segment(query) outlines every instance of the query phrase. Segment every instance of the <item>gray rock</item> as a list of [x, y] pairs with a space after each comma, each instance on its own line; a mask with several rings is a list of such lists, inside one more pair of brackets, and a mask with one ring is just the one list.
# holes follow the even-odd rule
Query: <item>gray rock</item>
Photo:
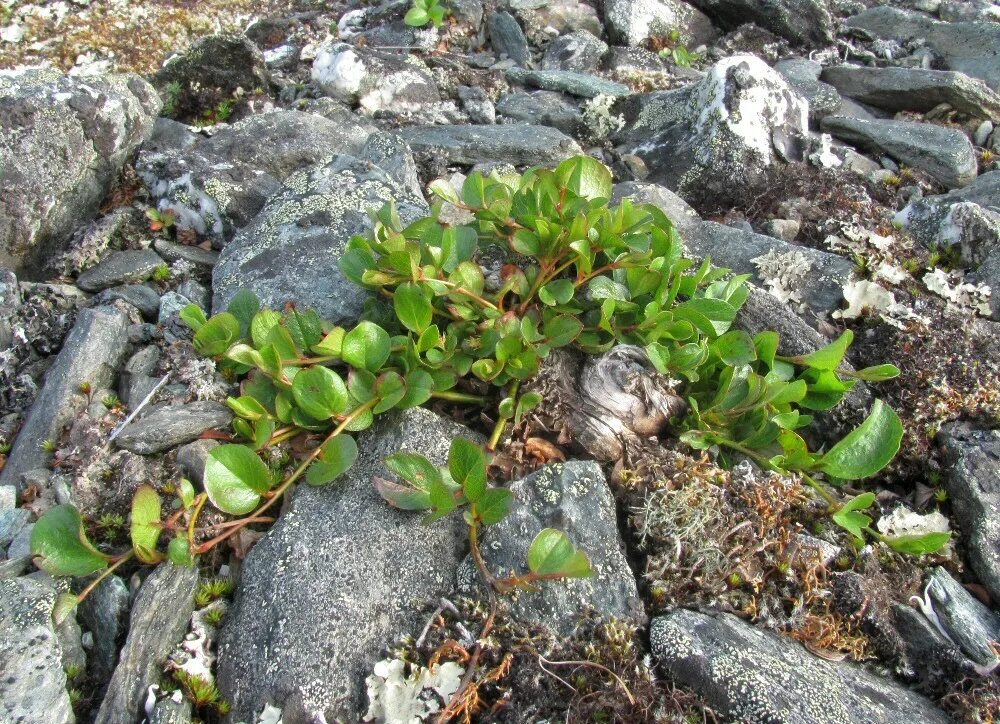
[[186, 278], [176, 287], [176, 292], [182, 296], [190, 300], [203, 309], [208, 309], [211, 301], [211, 293], [204, 285], [192, 278]]
[[509, 0], [508, 5], [512, 13], [518, 17], [530, 41], [540, 46], [552, 38], [548, 34], [550, 28], [561, 34], [585, 29], [597, 36], [603, 35], [603, 26], [594, 7], [579, 0]]
[[642, 72], [665, 72], [667, 67], [663, 59], [656, 54], [642, 47], [626, 47], [612, 46], [604, 62], [604, 68], [614, 75], [616, 74]]
[[1000, 44], [1000, 24], [964, 22], [950, 23], [936, 21], [920, 13], [906, 11], [891, 7], [882, 6], [869, 9], [844, 21], [844, 28], [862, 30], [877, 38], [898, 40], [906, 42], [922, 39], [929, 46], [944, 69], [962, 72], [969, 76], [983, 80], [993, 90], [1000, 91], [1000, 55], [996, 52]]
[[100, 304], [110, 304], [118, 299], [134, 307], [146, 319], [155, 319], [160, 305], [160, 296], [155, 290], [144, 284], [128, 284], [107, 289], [96, 295], [95, 300]]
[[684, 236], [685, 244], [693, 255], [700, 257], [710, 256], [716, 265], [732, 269], [736, 273], [752, 273], [757, 284], [766, 286], [760, 271], [753, 262], [773, 251], [777, 256], [793, 253], [802, 255], [810, 267], [802, 280], [802, 284], [798, 291], [803, 302], [816, 312], [831, 312], [839, 307], [843, 297], [842, 290], [853, 270], [851, 262], [841, 256], [806, 247], [792, 245], [769, 236], [739, 229], [713, 222], [703, 222], [701, 226]]
[[10, 347], [14, 339], [11, 323], [17, 313], [21, 303], [20, 289], [16, 275], [8, 269], [0, 268], [0, 350], [5, 350]]
[[81, 383], [88, 382], [94, 390], [112, 386], [113, 378], [127, 351], [127, 319], [123, 313], [108, 307], [80, 310], [73, 328], [63, 344], [62, 349], [46, 375], [45, 384], [31, 408], [11, 451], [6, 464], [0, 474], [0, 484], [20, 485], [21, 473], [47, 465], [47, 455], [40, 445], [40, 441], [57, 439], [60, 431], [86, 404], [85, 396], [79, 393]]
[[946, 690], [964, 675], [974, 675], [974, 670], [969, 661], [955, 644], [939, 632], [924, 615], [911, 606], [895, 603], [891, 608], [893, 629], [897, 633], [902, 644], [896, 669], [905, 678], [915, 680], [930, 690]]
[[212, 401], [195, 401], [188, 404], [158, 408], [126, 426], [115, 440], [116, 446], [134, 453], [144, 455], [154, 454], [193, 440], [206, 430], [228, 426], [233, 416], [229, 408], [220, 403]]
[[496, 110], [494, 104], [482, 88], [461, 85], [458, 89], [458, 93], [463, 109], [474, 124], [492, 124], [496, 122]]
[[15, 509], [17, 498], [17, 489], [12, 485], [2, 485], [0, 488], [0, 514], [10, 511]]
[[490, 13], [487, 19], [487, 30], [494, 52], [501, 58], [508, 58], [523, 66], [527, 66], [531, 62], [531, 57], [527, 39], [516, 19], [509, 12], [499, 10]]
[[0, 579], [0, 629], [5, 633], [0, 639], [0, 658], [3, 674], [0, 680], [0, 717], [5, 721], [29, 724], [63, 724], [75, 721], [66, 689], [66, 676], [62, 666], [61, 651], [53, 626], [51, 615], [56, 593], [46, 585], [27, 578]]
[[124, 379], [126, 375], [151, 375], [157, 370], [160, 359], [160, 352], [158, 347], [154, 345], [149, 345], [139, 349], [131, 356], [122, 369]]
[[178, 228], [192, 228], [201, 234], [231, 237], [235, 229], [245, 226], [261, 209], [269, 196], [281, 189], [283, 181], [296, 171], [327, 160], [335, 153], [360, 153], [371, 131], [360, 119], [332, 121], [321, 116], [297, 111], [276, 111], [251, 116], [192, 145], [174, 143], [172, 139], [155, 135], [140, 154], [136, 169], [155, 197], [159, 210], [170, 209], [176, 214]]
[[946, 486], [953, 504], [954, 517], [964, 535], [970, 566], [995, 601], [1000, 601], [1000, 431], [978, 430], [966, 424], [955, 423], [944, 426], [939, 435], [939, 440], [943, 446], [947, 465]]
[[625, 45], [639, 46], [652, 37], [666, 37], [669, 32], [676, 30], [679, 34], [678, 42], [691, 49], [710, 42], [719, 35], [708, 17], [690, 4], [681, 0], [607, 0], [604, 7], [609, 36], [614, 41]]
[[387, 175], [408, 192], [412, 197], [417, 199], [422, 198], [423, 194], [416, 164], [408, 146], [399, 135], [392, 133], [375, 132], [369, 137], [361, 153], [360, 160], [368, 161], [380, 167]]
[[376, 212], [393, 199], [405, 224], [428, 213], [426, 202], [402, 187], [377, 166], [346, 155], [336, 157], [325, 165], [307, 169], [289, 178], [285, 188], [271, 199], [255, 221], [239, 233], [225, 248], [213, 272], [214, 310], [221, 311], [240, 288], [247, 288], [256, 293], [266, 307], [281, 309], [288, 300], [314, 308], [325, 318], [338, 323], [358, 319], [368, 292], [343, 277], [336, 263], [352, 235], [367, 233], [372, 227], [371, 212]]
[[16, 578], [23, 575], [30, 561], [29, 555], [14, 559], [10, 559], [0, 562], [0, 580]]
[[583, 131], [582, 113], [576, 105], [571, 103], [561, 94], [549, 91], [535, 91], [529, 93], [521, 92], [504, 94], [498, 101], [496, 110], [502, 117], [528, 124], [553, 127], [570, 136], [575, 136]]
[[77, 286], [85, 291], [94, 292], [129, 282], [141, 282], [147, 280], [158, 266], [165, 262], [154, 250], [139, 250], [117, 251], [80, 275], [77, 280]]
[[[515, 499], [509, 515], [498, 524], [484, 529], [480, 548], [488, 569], [498, 578], [526, 572], [527, 553], [533, 539], [544, 528], [555, 527], [565, 532], [576, 546], [587, 553], [596, 574], [590, 578], [562, 580], [551, 584], [542, 584], [538, 592], [517, 592], [510, 601], [512, 615], [519, 620], [545, 626], [562, 635], [569, 635], [585, 612], [590, 608], [602, 616], [641, 621], [644, 617], [635, 582], [618, 533], [614, 501], [599, 465], [594, 462], [572, 461], [549, 465], [513, 483], [510, 487]], [[459, 571], [459, 589], [472, 593], [481, 579], [470, 556]]]
[[145, 580], [137, 595], [131, 612], [128, 636], [96, 718], [96, 724], [133, 724], [142, 711], [148, 688], [151, 684], [158, 683], [164, 662], [187, 631], [194, 608], [194, 597], [199, 581], [197, 569], [179, 567], [164, 562]]
[[697, 231], [701, 224], [701, 218], [693, 208], [679, 196], [665, 187], [650, 183], [631, 181], [614, 184], [611, 204], [617, 204], [627, 198], [634, 204], [651, 204], [661, 209], [673, 223], [685, 239], [688, 233]]
[[746, 23], [753, 23], [796, 44], [811, 45], [826, 45], [834, 42], [834, 26], [827, 0], [770, 0], [763, 2], [756, 0], [691, 0], [715, 23], [725, 29], [733, 29]]
[[926, 594], [930, 601], [939, 624], [970, 659], [985, 667], [994, 667], [1000, 664], [1000, 657], [989, 643], [1000, 641], [1000, 617], [985, 606], [943, 568], [935, 567], [930, 572], [926, 587]]
[[160, 105], [153, 87], [135, 75], [116, 75], [81, 78], [64, 77], [53, 70], [29, 69], [0, 72], [0, 186], [5, 190], [0, 205], [0, 264], [20, 273], [39, 274], [48, 258], [64, 249], [73, 231], [96, 214], [100, 204], [123, 165], [148, 134]]
[[755, 56], [737, 55], [722, 60], [711, 68], [703, 80], [678, 90], [657, 92], [632, 97], [625, 101], [626, 126], [619, 135], [620, 151], [640, 156], [650, 172], [649, 181], [661, 183], [690, 201], [709, 196], [718, 203], [744, 196], [747, 188], [762, 182], [769, 167], [783, 161], [804, 160], [808, 142], [808, 104], [793, 91], [780, 75]]
[[834, 86], [820, 80], [822, 65], [818, 62], [800, 58], [794, 58], [780, 61], [774, 65], [774, 70], [778, 71], [793, 90], [808, 101], [810, 121], [817, 122], [824, 117], [838, 112], [842, 104], [841, 97]]
[[197, 440], [179, 447], [177, 453], [177, 462], [182, 472], [196, 484], [201, 485], [203, 481], [204, 468], [210, 451], [219, 445], [218, 441], [205, 439], [207, 440]]
[[172, 323], [176, 315], [193, 301], [175, 291], [169, 291], [160, 298], [160, 302], [157, 320], [159, 325], [167, 325]]
[[588, 31], [583, 30], [560, 36], [552, 41], [546, 49], [542, 62], [542, 70], [560, 70], [582, 72], [592, 71], [598, 68], [609, 49], [608, 45]]
[[953, 23], [967, 21], [996, 22], [1000, 21], [1000, 7], [992, 0], [942, 0], [937, 10], [941, 20]]
[[892, 67], [879, 68], [850, 65], [840, 65], [823, 69], [822, 79], [836, 88], [841, 94], [875, 107], [895, 112], [905, 110], [927, 112], [942, 103], [947, 103], [960, 112], [983, 118], [1000, 117], [1000, 95], [980, 80], [971, 78], [961, 72]]
[[978, 171], [977, 160], [973, 147], [963, 132], [926, 123], [889, 120], [863, 120], [830, 115], [822, 120], [820, 128], [842, 140], [869, 151], [885, 153], [902, 163], [925, 171], [946, 187], [953, 188], [967, 185], [975, 179]]
[[630, 95], [631, 91], [628, 86], [593, 75], [566, 70], [527, 70], [515, 67], [507, 70], [507, 78], [513, 82], [546, 90], [569, 93], [571, 95], [587, 98], [593, 98], [599, 95], [622, 97]]
[[914, 721], [945, 724], [951, 719], [927, 700], [890, 680], [873, 675], [861, 667], [847, 662], [830, 662], [814, 656], [798, 643], [755, 628], [730, 614], [709, 615], [682, 609], [655, 619], [651, 625], [650, 640], [652, 653], [675, 682], [691, 688], [705, 699], [710, 706], [725, 717], [744, 722], [779, 724], [806, 722], [813, 724], [840, 724], [844, 722], [882, 722], [886, 724], [909, 724]]
[[384, 647], [406, 632], [416, 635], [425, 622], [419, 607], [451, 591], [457, 566], [464, 555], [465, 524], [455, 515], [427, 527], [420, 525], [421, 515], [390, 508], [373, 489], [372, 475], [387, 476], [382, 461], [389, 454], [403, 450], [419, 452], [436, 464], [444, 464], [452, 438], [473, 435], [468, 430], [421, 407], [379, 418], [372, 430], [359, 434], [360, 455], [353, 468], [334, 484], [319, 488], [300, 486], [287, 512], [253, 548], [244, 562], [243, 577], [219, 639], [218, 680], [224, 696], [233, 704], [233, 717], [249, 721], [268, 701], [282, 707], [285, 722], [307, 722], [325, 714], [327, 721], [358, 721], [366, 708], [364, 682]]
[[7, 547], [15, 538], [21, 530], [28, 522], [31, 516], [29, 510], [25, 508], [15, 508], [0, 512], [0, 551], [5, 551]]
[[415, 126], [400, 129], [400, 133], [415, 153], [423, 153], [445, 159], [451, 163], [471, 165], [486, 162], [504, 162], [519, 166], [554, 164], [583, 152], [575, 140], [552, 128], [521, 124], [506, 124], [491, 126]]
[[87, 656], [82, 643], [82, 631], [75, 614], [67, 617], [55, 630], [61, 651], [61, 661], [64, 670], [74, 669], [82, 672], [87, 670]]
[[191, 703], [187, 698], [183, 698], [179, 703], [168, 697], [157, 701], [149, 718], [149, 724], [191, 724], [192, 720], [192, 710]]
[[173, 243], [164, 239], [155, 239], [154, 244], [154, 250], [167, 262], [186, 261], [198, 266], [211, 268], [218, 262], [219, 252], [209, 249], [204, 249], [200, 247]]
[[29, 523], [20, 528], [20, 529], [12, 539], [7, 550], [7, 557], [10, 559], [17, 559], [31, 556], [31, 546], [30, 539], [35, 523]]
[[99, 584], [95, 589], [79, 606], [78, 613], [80, 619], [93, 635], [93, 646], [90, 652], [90, 667], [88, 672], [101, 690], [110, 679], [116, 666], [119, 642], [126, 628], [129, 599], [128, 588], [119, 576], [111, 575]]

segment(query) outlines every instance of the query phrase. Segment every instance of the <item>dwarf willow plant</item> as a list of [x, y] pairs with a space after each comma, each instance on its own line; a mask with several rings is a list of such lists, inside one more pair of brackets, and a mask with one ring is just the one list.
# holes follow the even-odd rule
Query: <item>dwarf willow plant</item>
[[[553, 349], [568, 346], [596, 355], [618, 344], [641, 345], [658, 372], [676, 379], [688, 411], [672, 424], [683, 443], [714, 451], [725, 465], [736, 452], [779, 474], [799, 474], [837, 510], [832, 519], [863, 543], [865, 534], [908, 553], [933, 552], [947, 541], [940, 536], [886, 538], [874, 530], [863, 510], [873, 502], [862, 495], [841, 507], [828, 485], [871, 476], [887, 465], [899, 449], [903, 429], [897, 414], [879, 401], [859, 427], [825, 452], [812, 451], [798, 431], [812, 422], [811, 412], [834, 408], [859, 380], [878, 382], [899, 374], [891, 364], [850, 372], [842, 367], [852, 332], [806, 356], [779, 356], [777, 333], [750, 334], [730, 328], [748, 294], [747, 277], [691, 260], [670, 220], [655, 205], [610, 204], [612, 181], [609, 169], [590, 157], [576, 157], [551, 170], [534, 169], [513, 180], [470, 174], [460, 192], [443, 182], [431, 185], [437, 198], [430, 215], [404, 227], [392, 203], [377, 213], [372, 234], [351, 239], [339, 265], [344, 275], [392, 305], [381, 325], [368, 318], [348, 328], [328, 323], [315, 312], [288, 305], [283, 312], [262, 308], [255, 295], [241, 290], [224, 311], [209, 318], [194, 304], [181, 312], [199, 352], [216, 360], [222, 373], [242, 380], [239, 395], [226, 401], [237, 416], [232, 429], [243, 442], [218, 446], [208, 455], [202, 493], [183, 480], [170, 513], [164, 514], [160, 495], [147, 485], [137, 490], [132, 511], [132, 550], [114, 557], [88, 542], [80, 516], [70, 505], [53, 508], [36, 525], [31, 544], [42, 568], [60, 576], [108, 572], [132, 557], [153, 564], [165, 557], [185, 565], [250, 524], [272, 521], [266, 514], [295, 482], [326, 486], [350, 468], [359, 454], [352, 433], [368, 428], [379, 413], [421, 405], [433, 397], [484, 405], [491, 400], [455, 389], [469, 375], [498, 388], [497, 422], [486, 448], [495, 448], [509, 419], [518, 420], [541, 401], [537, 394], [520, 394], [521, 383], [535, 375]], [[385, 464], [402, 482], [375, 480], [380, 495], [397, 508], [428, 511], [428, 523], [461, 508], [469, 528], [473, 554], [486, 580], [501, 590], [547, 578], [591, 575], [588, 558], [557, 530], [543, 530], [530, 547], [527, 573], [499, 581], [486, 570], [476, 544], [481, 528], [498, 522], [509, 512], [510, 492], [488, 485], [486, 453], [470, 441], [456, 440], [443, 469], [410, 452], [390, 456]], [[303, 442], [299, 464], [284, 477], [266, 465], [260, 454], [295, 437]], [[494, 244], [509, 257], [494, 284], [488, 285], [476, 254]], [[237, 519], [200, 528], [199, 517], [207, 503]], [[472, 220], [461, 225], [441, 221], [445, 204], [465, 211]], [[96, 584], [64, 601], [70, 607]]]

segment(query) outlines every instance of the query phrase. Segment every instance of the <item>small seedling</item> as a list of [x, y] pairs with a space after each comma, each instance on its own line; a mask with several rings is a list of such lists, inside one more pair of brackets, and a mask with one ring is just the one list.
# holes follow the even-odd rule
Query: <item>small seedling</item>
[[149, 227], [151, 231], [167, 231], [176, 225], [176, 213], [169, 209], [159, 210], [155, 208], [151, 208], [146, 211], [146, 215], [150, 222]]
[[152, 273], [152, 279], [157, 282], [166, 282], [170, 280], [172, 275], [170, 267], [166, 263], [157, 265]]
[[102, 403], [107, 409], [112, 410], [121, 407], [123, 404], [120, 398], [116, 394], [112, 393], [103, 398]]
[[225, 610], [221, 608], [216, 608], [206, 612], [204, 618], [205, 622], [213, 626], [218, 627], [221, 623], [225, 616]]
[[231, 580], [222, 578], [224, 579], [214, 579], [201, 583], [195, 595], [195, 603], [199, 608], [203, 608], [219, 598], [229, 595], [233, 589], [233, 584]]
[[439, 27], [443, 24], [445, 17], [451, 12], [441, 4], [439, 0], [413, 0], [411, 7], [404, 17], [404, 23], [409, 26], [414, 27], [422, 27], [430, 23], [435, 27]]
[[41, 447], [44, 452], [49, 453], [54, 453], [57, 449], [57, 444], [55, 440], [51, 439], [46, 439], [41, 443]]

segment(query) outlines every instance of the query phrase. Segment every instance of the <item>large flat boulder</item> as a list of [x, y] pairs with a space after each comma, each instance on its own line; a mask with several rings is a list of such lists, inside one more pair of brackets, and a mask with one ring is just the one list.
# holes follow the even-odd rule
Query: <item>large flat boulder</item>
[[523, 124], [492, 125], [414, 126], [400, 129], [400, 134], [415, 153], [443, 158], [451, 163], [471, 165], [484, 162], [506, 162], [517, 166], [554, 165], [583, 151], [576, 141], [554, 128]]

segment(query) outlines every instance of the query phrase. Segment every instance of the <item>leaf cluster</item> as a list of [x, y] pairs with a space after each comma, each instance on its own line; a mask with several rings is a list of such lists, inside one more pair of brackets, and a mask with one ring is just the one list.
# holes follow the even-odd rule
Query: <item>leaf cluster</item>
[[404, 17], [404, 23], [409, 26], [414, 27], [422, 27], [430, 23], [436, 28], [442, 25], [446, 16], [450, 13], [449, 9], [443, 6], [439, 0], [413, 0], [411, 7]]

